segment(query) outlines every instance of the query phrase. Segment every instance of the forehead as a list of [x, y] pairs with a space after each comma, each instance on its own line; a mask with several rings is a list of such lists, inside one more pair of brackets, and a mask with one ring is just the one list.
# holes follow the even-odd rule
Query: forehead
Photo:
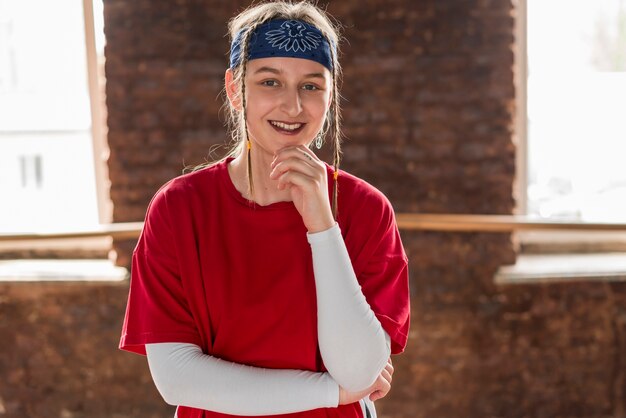
[[267, 58], [258, 58], [247, 62], [247, 73], [253, 75], [256, 73], [274, 73], [295, 78], [315, 75], [330, 79], [331, 75], [329, 70], [324, 66], [318, 62], [307, 59], [287, 57], [271, 57]]

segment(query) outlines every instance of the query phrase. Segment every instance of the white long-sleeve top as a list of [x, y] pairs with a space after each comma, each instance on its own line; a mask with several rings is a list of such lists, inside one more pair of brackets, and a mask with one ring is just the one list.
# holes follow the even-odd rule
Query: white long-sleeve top
[[349, 255], [343, 239], [339, 225], [335, 223], [333, 227], [325, 231], [306, 235], [311, 246], [317, 297], [318, 337], [320, 352], [327, 370], [340, 386], [352, 392], [363, 390], [372, 385], [385, 366], [390, 355], [390, 345], [386, 340], [385, 332], [365, 298], [355, 275]]
[[362, 293], [354, 272], [339, 226], [336, 224], [328, 230], [306, 235], [311, 246], [317, 296], [318, 324], [318, 339], [323, 360], [328, 372], [322, 373], [298, 370], [260, 368], [226, 361], [204, 353], [197, 345], [185, 343], [165, 343], [145, 344], [150, 369], [155, 385], [167, 403], [187, 406], [235, 415], [270, 415], [297, 412], [324, 407], [338, 407], [340, 386], [349, 391], [363, 390], [372, 385], [385, 366], [390, 355], [390, 337], [382, 328]]

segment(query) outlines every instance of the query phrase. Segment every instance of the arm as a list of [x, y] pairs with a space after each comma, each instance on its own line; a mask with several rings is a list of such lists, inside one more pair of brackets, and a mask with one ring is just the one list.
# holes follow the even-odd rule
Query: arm
[[203, 353], [198, 345], [183, 343], [146, 344], [146, 352], [151, 373], [156, 386], [165, 401], [172, 405], [182, 405], [234, 415], [254, 416], [284, 414], [326, 407], [337, 407], [339, 402], [339, 387], [329, 374], [300, 370], [259, 368], [227, 361]]
[[[360, 297], [345, 298], [340, 303], [332, 304], [327, 307], [329, 321], [324, 323], [325, 327], [319, 327], [319, 343], [340, 337], [340, 344], [334, 344], [330, 349], [341, 348], [346, 341], [352, 344], [345, 352], [348, 358], [357, 357], [355, 362], [346, 364], [342, 358], [322, 353], [329, 373], [319, 373], [297, 370], [259, 368], [226, 361], [203, 353], [198, 345], [183, 343], [168, 343], [146, 344], [146, 353], [154, 382], [165, 401], [173, 405], [183, 405], [235, 415], [270, 415], [296, 412], [324, 407], [338, 407], [340, 390], [337, 378], [331, 377], [334, 372], [343, 379], [347, 392], [359, 392], [368, 388], [374, 383], [387, 363], [390, 351], [390, 338], [373, 314], [361, 292], [348, 258], [349, 272], [325, 269], [324, 266], [343, 266], [347, 264], [337, 262], [337, 249], [333, 247], [333, 240], [314, 245], [314, 259], [317, 263], [316, 276], [333, 275], [334, 281], [353, 279]], [[383, 337], [382, 366], [377, 364], [378, 359], [364, 356], [369, 351], [357, 349], [358, 344], [370, 344], [364, 339], [359, 337], [358, 331], [364, 331], [370, 335]], [[331, 303], [336, 294], [336, 286], [323, 286], [318, 288], [318, 298]], [[332, 325], [339, 319], [358, 318], [355, 325], [339, 321], [349, 328], [335, 335]], [[371, 327], [358, 326], [371, 312], [373, 319]], [[325, 231], [312, 237], [313, 241], [324, 235]], [[356, 357], [347, 350], [355, 350]], [[340, 244], [344, 241], [339, 234]], [[359, 388], [361, 381], [366, 382]], [[370, 378], [369, 373], [376, 373]]]
[[318, 336], [321, 354], [327, 369], [340, 386], [350, 391], [355, 392], [365, 389], [373, 383], [384, 368], [391, 353], [389, 336], [384, 330], [364, 297], [357, 279], [338, 224], [334, 224], [333, 228], [320, 232], [306, 234], [311, 246], [317, 296], [318, 322]]
[[[277, 180], [278, 190], [288, 190], [308, 232], [307, 237], [312, 248], [313, 264], [317, 296], [318, 340], [322, 357], [329, 373], [343, 387], [352, 391], [367, 387], [369, 383], [376, 381], [391, 352], [400, 353], [406, 344], [409, 322], [408, 284], [407, 263], [391, 205], [382, 193], [364, 182], [345, 181], [345, 186], [352, 187], [360, 198], [354, 216], [371, 227], [355, 234], [355, 238], [363, 244], [354, 261], [363, 284], [363, 290], [356, 278], [352, 262], [331, 210], [328, 179], [329, 167], [304, 145], [285, 147], [277, 151], [271, 165], [270, 179]], [[385, 331], [390, 333], [390, 345], [385, 344]], [[364, 294], [376, 309], [376, 314], [369, 306]], [[337, 178], [338, 172], [334, 172], [335, 184], [339, 184]]]

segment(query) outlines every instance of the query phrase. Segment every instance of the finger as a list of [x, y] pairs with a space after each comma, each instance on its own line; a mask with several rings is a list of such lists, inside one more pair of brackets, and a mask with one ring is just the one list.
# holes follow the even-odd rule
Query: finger
[[375, 399], [371, 399], [374, 400], [378, 400], [384, 398], [389, 393], [390, 389], [391, 388], [383, 390], [376, 391], [375, 395]]
[[383, 379], [382, 386], [383, 387], [378, 389], [383, 391], [388, 392], [391, 388], [391, 376], [388, 374], [386, 379]]
[[294, 150], [300, 151], [309, 154], [312, 158], [316, 160], [321, 161], [313, 151], [308, 147], [304, 145], [294, 145], [296, 146], [291, 146], [285, 147], [277, 151], [276, 155], [282, 154], [280, 153], [290, 152]]
[[270, 174], [270, 179], [275, 179], [279, 177], [284, 173], [288, 171], [293, 170], [309, 176], [314, 177], [319, 176], [319, 172], [317, 171], [310, 165], [300, 159], [295, 157], [292, 157], [288, 159], [280, 162], [276, 164]]
[[384, 398], [389, 392], [391, 387], [390, 385], [388, 386], [374, 391], [369, 395], [370, 400], [375, 401]]
[[382, 371], [381, 374], [387, 382], [391, 383], [392, 379], [392, 376], [390, 372], [385, 369], [385, 370]]
[[385, 370], [389, 371], [390, 374], [393, 374], [394, 370], [395, 370], [393, 366], [389, 363], [385, 366]]
[[378, 377], [372, 389], [375, 391], [378, 390], [388, 390], [391, 386], [391, 377], [387, 372], [383, 371]]
[[298, 148], [303, 150], [306, 153], [310, 155], [313, 159], [318, 161], [321, 162], [321, 161], [319, 158], [309, 147], [302, 145], [303, 146], [299, 146]]
[[313, 187], [317, 184], [317, 180], [313, 178], [297, 172], [293, 171], [287, 171], [278, 178], [278, 186], [279, 188], [287, 186], [289, 184], [305, 188]]
[[311, 150], [306, 147], [302, 146], [296, 147], [289, 147], [281, 149], [277, 152], [271, 166], [274, 166], [281, 161], [293, 157], [301, 159], [309, 164], [314, 167], [324, 168], [324, 164]]
[[374, 391], [369, 395], [369, 399], [372, 401], [375, 401], [382, 398], [381, 393], [380, 391]]
[[[318, 166], [316, 162], [310, 160], [301, 152], [295, 152], [297, 153], [284, 154], [279, 157], [277, 157], [272, 161], [271, 166], [270, 178], [276, 178], [280, 176], [280, 174], [290, 169], [294, 169], [315, 177], [320, 177], [324, 175], [324, 168]], [[275, 170], [280, 167], [279, 171]], [[288, 162], [288, 164], [284, 163]]]

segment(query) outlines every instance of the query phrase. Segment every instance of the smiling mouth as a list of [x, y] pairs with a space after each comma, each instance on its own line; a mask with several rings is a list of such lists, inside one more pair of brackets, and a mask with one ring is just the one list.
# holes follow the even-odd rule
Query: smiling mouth
[[291, 124], [275, 121], [269, 121], [270, 125], [279, 132], [286, 134], [295, 134], [301, 131], [306, 124], [304, 123], [295, 123]]

